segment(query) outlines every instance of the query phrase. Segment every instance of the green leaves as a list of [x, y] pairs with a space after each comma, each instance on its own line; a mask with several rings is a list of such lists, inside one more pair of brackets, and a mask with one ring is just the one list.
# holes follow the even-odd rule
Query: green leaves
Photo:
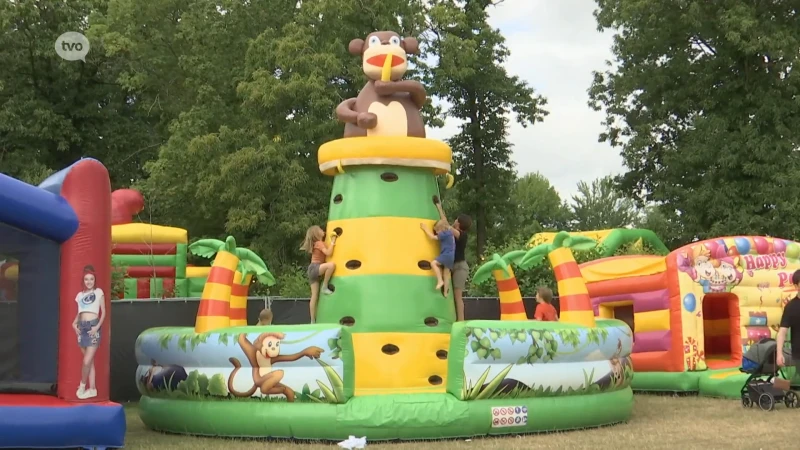
[[201, 239], [196, 241], [188, 246], [189, 251], [193, 254], [199, 256], [210, 259], [219, 251], [225, 248], [226, 242], [215, 239]]
[[800, 201], [800, 185], [787, 181], [799, 178], [800, 155], [795, 151], [800, 140], [800, 130], [793, 119], [800, 111], [796, 98], [800, 80], [791, 73], [800, 60], [800, 29], [797, 25], [796, 5], [787, 2], [715, 1], [687, 0], [678, 9], [670, 2], [602, 0], [596, 15], [600, 28], [615, 32], [614, 67], [596, 75], [590, 91], [591, 105], [605, 110], [607, 126], [600, 138], [619, 148], [628, 171], [616, 181], [630, 199], [659, 205], [668, 216], [679, 216], [678, 230], [683, 237], [703, 239], [731, 235], [795, 236], [800, 229], [796, 221], [781, 220], [786, 211], [796, 210]]
[[243, 275], [242, 280], [243, 284], [248, 274], [254, 274], [259, 282], [267, 286], [271, 286], [276, 284], [275, 278], [269, 271], [264, 260], [251, 250], [244, 248], [238, 248], [234, 251], [240, 262], [240, 271]]

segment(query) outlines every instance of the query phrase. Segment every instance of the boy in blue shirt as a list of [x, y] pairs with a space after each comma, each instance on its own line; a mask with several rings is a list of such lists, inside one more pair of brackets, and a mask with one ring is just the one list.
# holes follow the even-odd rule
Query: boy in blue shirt
[[440, 244], [440, 253], [435, 259], [430, 262], [437, 278], [436, 290], [440, 290], [444, 287], [443, 294], [446, 298], [449, 294], [451, 271], [454, 265], [455, 253], [456, 248], [454, 235], [447, 220], [440, 220], [435, 223], [432, 233], [423, 223], [419, 224], [421, 228], [431, 240], [438, 240]]

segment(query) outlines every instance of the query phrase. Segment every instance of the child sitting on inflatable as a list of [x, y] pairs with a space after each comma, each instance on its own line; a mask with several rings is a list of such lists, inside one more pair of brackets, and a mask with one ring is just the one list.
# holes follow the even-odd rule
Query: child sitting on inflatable
[[440, 220], [435, 223], [432, 233], [422, 222], [420, 225], [421, 229], [425, 232], [428, 237], [434, 240], [438, 240], [440, 244], [440, 255], [430, 262], [431, 266], [435, 273], [437, 278], [436, 290], [441, 290], [444, 286], [443, 295], [447, 297], [449, 290], [451, 271], [453, 269], [455, 256], [455, 238], [449, 224], [446, 220]]

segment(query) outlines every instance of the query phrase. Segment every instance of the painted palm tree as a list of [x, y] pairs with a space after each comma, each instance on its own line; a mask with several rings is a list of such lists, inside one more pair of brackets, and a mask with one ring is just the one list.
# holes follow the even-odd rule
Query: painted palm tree
[[548, 258], [554, 272], [558, 287], [561, 321], [592, 327], [596, 326], [590, 297], [579, 267], [573, 256], [572, 250], [585, 251], [593, 249], [598, 245], [593, 239], [580, 236], [571, 236], [568, 232], [562, 231], [557, 234], [551, 243], [538, 245], [527, 252], [520, 262], [520, 266], [525, 269], [541, 262], [545, 256]]
[[528, 320], [527, 315], [518, 284], [511, 265], [520, 263], [526, 254], [525, 250], [518, 250], [509, 252], [502, 256], [498, 254], [494, 254], [491, 260], [482, 265], [476, 272], [473, 279], [474, 283], [481, 284], [493, 276], [496, 283], [499, 295], [500, 305], [500, 320]]
[[627, 229], [622, 228], [611, 231], [603, 240], [602, 245], [602, 257], [608, 257], [613, 256], [616, 251], [623, 246], [630, 243], [640, 241], [647, 244], [659, 254], [664, 255], [668, 254], [669, 250], [653, 231], [642, 229]]
[[262, 259], [249, 249], [237, 248], [235, 238], [229, 235], [225, 241], [210, 239], [200, 240], [190, 245], [189, 249], [193, 254], [207, 258], [214, 258], [207, 280], [202, 293], [196, 321], [195, 332], [200, 333], [231, 326], [231, 297], [233, 285], [237, 270], [241, 275], [239, 283], [248, 278], [245, 274], [254, 274], [268, 284], [274, 284], [275, 280]]

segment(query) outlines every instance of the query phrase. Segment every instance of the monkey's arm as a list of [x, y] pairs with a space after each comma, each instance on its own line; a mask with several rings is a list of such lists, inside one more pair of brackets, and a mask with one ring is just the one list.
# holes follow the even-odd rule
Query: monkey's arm
[[405, 92], [409, 93], [412, 100], [419, 109], [423, 107], [427, 100], [427, 94], [424, 86], [420, 82], [413, 80], [402, 80], [391, 83], [391, 89], [395, 92]]
[[258, 362], [256, 358], [256, 350], [253, 346], [248, 340], [245, 334], [240, 334], [238, 338], [238, 342], [243, 351], [247, 358], [251, 366], [255, 368], [258, 367]]
[[300, 359], [305, 356], [305, 350], [300, 352], [288, 355], [281, 355], [272, 358], [272, 364], [283, 362], [291, 362], [296, 361]]
[[323, 354], [323, 349], [314, 346], [310, 346], [300, 351], [300, 352], [288, 355], [280, 355], [272, 358], [272, 364], [283, 362], [287, 362], [296, 361], [302, 358], [302, 357], [319, 358], [322, 352]]
[[338, 105], [336, 109], [336, 113], [338, 120], [345, 123], [349, 123], [353, 124], [357, 123], [358, 113], [354, 109], [357, 99], [355, 98], [352, 98], [345, 100]]

